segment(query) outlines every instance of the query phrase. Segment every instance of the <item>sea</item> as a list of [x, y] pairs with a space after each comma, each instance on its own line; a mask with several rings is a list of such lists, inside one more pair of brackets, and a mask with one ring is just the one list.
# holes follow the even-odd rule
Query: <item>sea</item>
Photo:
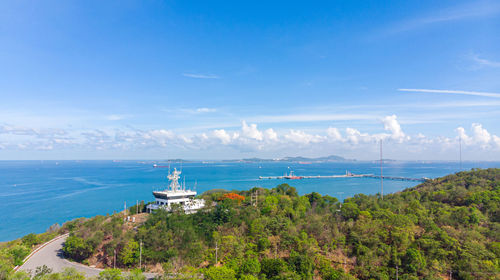
[[[210, 189], [245, 190], [254, 187], [272, 188], [282, 183], [287, 183], [296, 188], [300, 194], [315, 192], [336, 197], [341, 201], [358, 193], [375, 194], [381, 191], [380, 179], [366, 178], [343, 178], [291, 180], [281, 179], [259, 179], [259, 176], [280, 176], [293, 170], [297, 176], [318, 175], [342, 175], [347, 171], [356, 174], [380, 174], [380, 163], [376, 161], [370, 162], [338, 162], [316, 163], [268, 162], [193, 162], [173, 163], [146, 161], [109, 161], [0, 161], [0, 241], [12, 240], [30, 233], [40, 233], [46, 231], [53, 224], [60, 224], [76, 218], [110, 214], [121, 211], [141, 200], [146, 202], [154, 200], [152, 191], [165, 189], [168, 184], [167, 176], [168, 170], [167, 165], [182, 171], [181, 180], [188, 188], [195, 189], [199, 194]], [[383, 175], [417, 178], [435, 178], [460, 171], [481, 168], [500, 167], [500, 162], [464, 162], [461, 167], [458, 162], [394, 162], [384, 162]], [[383, 180], [384, 194], [397, 192], [418, 184], [418, 182]], [[155, 163], [166, 168], [154, 168]]]

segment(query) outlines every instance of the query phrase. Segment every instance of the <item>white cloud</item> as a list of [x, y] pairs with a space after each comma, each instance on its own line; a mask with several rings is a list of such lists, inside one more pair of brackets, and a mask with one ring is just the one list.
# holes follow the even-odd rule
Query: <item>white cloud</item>
[[28, 128], [20, 126], [16, 126], [5, 124], [0, 124], [0, 134], [24, 135], [28, 136], [51, 137], [59, 135], [66, 135], [67, 133], [65, 130], [61, 129], [48, 129], [32, 128]]
[[477, 66], [482, 67], [491, 67], [496, 68], [500, 67], [500, 62], [496, 61], [494, 61], [479, 57], [480, 56], [476, 54], [472, 54], [471, 57], [471, 58], [475, 63]]
[[500, 5], [491, 1], [485, 1], [481, 2], [471, 1], [466, 4], [439, 10], [432, 10], [431, 13], [415, 18], [398, 22], [385, 30], [384, 34], [388, 35], [434, 25], [440, 23], [456, 21], [475, 18], [481, 18], [491, 16], [500, 13]]
[[278, 138], [278, 134], [271, 128], [267, 129], [266, 129], [264, 133], [265, 139], [267, 139], [271, 141], [276, 141], [280, 140]]
[[80, 134], [85, 138], [87, 143], [96, 143], [103, 144], [101, 143], [111, 142], [112, 138], [109, 134], [102, 130], [96, 129], [97, 130], [85, 131]]
[[458, 134], [459, 139], [465, 144], [467, 144], [471, 143], [471, 139], [466, 133], [464, 128], [462, 127], [458, 127], [456, 130]]
[[499, 137], [495, 135], [493, 135], [493, 140], [495, 144], [497, 149], [500, 149], [500, 137]]
[[254, 139], [260, 141], [264, 140], [263, 139], [263, 133], [257, 129], [257, 125], [256, 124], [252, 124], [248, 125], [247, 124], [244, 120], [242, 123], [242, 136], [247, 138]]
[[490, 149], [493, 145], [498, 145], [498, 136], [490, 134], [482, 125], [474, 122], [471, 126], [472, 134], [471, 136], [468, 135], [463, 127], [459, 127], [456, 129], [458, 136], [461, 140], [464, 145], [469, 146], [476, 146], [484, 150]]
[[346, 137], [349, 142], [355, 145], [359, 143], [360, 141], [365, 142], [372, 138], [366, 133], [362, 133], [358, 130], [353, 128], [348, 127], [347, 129], [346, 127]]
[[296, 154], [302, 154], [309, 151], [329, 151], [343, 155], [351, 151], [354, 157], [363, 158], [376, 156], [378, 146], [376, 142], [383, 139], [388, 146], [384, 151], [390, 155], [391, 151], [397, 155], [395, 151], [399, 151], [399, 155], [414, 156], [419, 159], [426, 159], [441, 156], [444, 150], [452, 154], [458, 149], [458, 139], [462, 140], [463, 148], [475, 156], [482, 153], [484, 159], [498, 157], [500, 149], [500, 138], [489, 131], [478, 123], [473, 123], [470, 128], [469, 133], [462, 127], [456, 128], [457, 137], [436, 136], [428, 137], [420, 133], [410, 136], [405, 133], [396, 115], [390, 115], [380, 119], [382, 124], [378, 126], [378, 132], [370, 133], [351, 127], [346, 128], [344, 132], [335, 127], [311, 131], [307, 131], [297, 128], [275, 131], [272, 127], [260, 130], [256, 124], [243, 121], [240, 128], [232, 128], [216, 129], [209, 132], [201, 131], [196, 134], [185, 135], [169, 129], [154, 129], [144, 130], [131, 128], [115, 129], [74, 130], [60, 134], [39, 133], [37, 129], [15, 127], [7, 124], [0, 126], [0, 143], [3, 154], [5, 150], [46, 151], [58, 151], [64, 148], [87, 151], [91, 150], [100, 151], [144, 151], [148, 150], [176, 152], [181, 151], [222, 151], [229, 149], [234, 152], [245, 153], [264, 152], [268, 154], [274, 154], [286, 151], [292, 151]]
[[334, 141], [343, 141], [342, 136], [337, 128], [331, 127], [330, 126], [327, 130], [327, 134], [329, 138], [330, 139]]
[[317, 143], [323, 141], [326, 137], [318, 135], [307, 134], [307, 133], [301, 130], [297, 130], [291, 129], [288, 134], [284, 134], [284, 138], [292, 142], [300, 144], [304, 144]]
[[400, 125], [397, 120], [397, 116], [395, 115], [390, 115], [392, 116], [387, 116], [382, 119], [382, 121], [384, 125], [384, 129], [389, 131], [393, 134], [391, 134], [391, 138], [397, 141], [401, 142], [407, 138], [405, 134], [402, 130]]
[[196, 111], [198, 113], [212, 113], [217, 111], [217, 109], [213, 108], [208, 108], [204, 107], [202, 108], [197, 108]]
[[213, 131], [213, 135], [222, 142], [222, 144], [228, 145], [231, 141], [231, 136], [223, 129], [219, 129], [221, 130], [215, 130]]
[[157, 130], [152, 130], [146, 133], [142, 134], [143, 139], [148, 139], [153, 141], [163, 147], [166, 147], [168, 143], [172, 140], [176, 138], [176, 137], [175, 133], [169, 130], [161, 129]]
[[473, 135], [474, 141], [483, 147], [485, 147], [490, 143], [491, 137], [490, 133], [485, 129], [483, 128], [481, 124], [473, 123], [475, 124], [472, 124]]
[[181, 74], [186, 77], [198, 79], [220, 79], [220, 77], [216, 75], [212, 74], [204, 74], [186, 73]]
[[426, 89], [417, 89], [399, 88], [398, 91], [408, 92], [421, 93], [437, 93], [454, 94], [467, 95], [480, 96], [485, 97], [500, 98], [500, 93], [481, 92], [473, 91], [453, 90], [446, 90]]

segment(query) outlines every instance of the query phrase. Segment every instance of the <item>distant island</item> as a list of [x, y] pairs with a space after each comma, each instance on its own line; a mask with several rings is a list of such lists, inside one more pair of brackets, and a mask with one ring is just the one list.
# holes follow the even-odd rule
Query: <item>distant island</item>
[[[255, 163], [283, 162], [302, 163], [314, 163], [337, 162], [354, 162], [358, 160], [354, 159], [348, 159], [341, 156], [333, 155], [328, 156], [320, 157], [313, 158], [300, 156], [286, 156], [288, 157], [270, 159], [266, 158], [260, 158], [256, 157], [252, 158], [234, 159], [212, 160], [196, 160], [178, 159], [180, 158], [173, 159], [169, 159], [158, 161], [154, 161], [160, 163], [177, 163], [175, 164], [186, 163], [200, 162], [209, 163], [221, 162], [228, 163], [239, 163], [237, 162]], [[384, 161], [390, 161], [385, 159], [384, 159]], [[141, 162], [144, 163], [149, 163], [147, 162]]]
[[237, 160], [221, 160], [224, 162], [283, 162], [306, 163], [313, 163], [334, 162], [338, 162], [357, 161], [354, 159], [347, 159], [343, 157], [335, 155], [329, 155], [331, 156], [312, 158], [299, 156], [291, 157], [278, 158], [274, 159], [252, 158], [248, 158]]

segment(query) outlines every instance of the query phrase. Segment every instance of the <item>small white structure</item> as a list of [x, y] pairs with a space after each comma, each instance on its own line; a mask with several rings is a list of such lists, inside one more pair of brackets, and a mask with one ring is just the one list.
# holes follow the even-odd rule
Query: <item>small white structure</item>
[[195, 199], [196, 191], [186, 190], [185, 185], [181, 186], [178, 181], [179, 181], [181, 172], [174, 168], [173, 172], [168, 174], [167, 178], [169, 179], [170, 183], [167, 189], [160, 191], [152, 191], [155, 198], [155, 203], [147, 205], [148, 212], [150, 213], [154, 210], [161, 209], [159, 208], [169, 211], [172, 209], [172, 204], [179, 204], [183, 208], [186, 213], [193, 213], [200, 209], [204, 207], [205, 203], [204, 199]]

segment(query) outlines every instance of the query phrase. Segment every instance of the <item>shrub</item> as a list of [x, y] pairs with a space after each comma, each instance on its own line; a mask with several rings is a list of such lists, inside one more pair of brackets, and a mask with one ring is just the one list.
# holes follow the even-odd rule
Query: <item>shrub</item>
[[241, 274], [244, 274], [257, 275], [260, 273], [261, 269], [261, 265], [258, 259], [254, 257], [255, 258], [249, 258], [243, 261], [242, 266], [241, 264], [240, 270]]
[[30, 248], [35, 245], [39, 244], [39, 239], [37, 235], [33, 233], [31, 233], [21, 238], [23, 244], [29, 248]]
[[14, 265], [22, 265], [24, 258], [29, 255], [30, 251], [31, 250], [22, 245], [15, 245], [17, 246], [13, 246], [9, 251], [10, 255], [12, 256], [14, 261]]
[[271, 278], [279, 275], [287, 271], [287, 267], [285, 262], [281, 259], [272, 259], [266, 258], [261, 261], [261, 272], [266, 275], [267, 278]]
[[119, 269], [107, 269], [99, 273], [98, 280], [122, 280], [123, 278]]
[[119, 259], [121, 263], [127, 266], [134, 264], [138, 261], [139, 255], [139, 245], [137, 242], [133, 241], [129, 241], [126, 246], [122, 249], [119, 255]]
[[67, 238], [64, 244], [63, 249], [64, 254], [68, 257], [72, 259], [77, 261], [81, 261], [89, 257], [92, 253], [92, 249], [90, 245], [83, 239], [79, 237], [72, 235]]
[[211, 267], [205, 270], [205, 278], [211, 280], [235, 280], [236, 278], [236, 274], [234, 270], [224, 266], [220, 267]]

